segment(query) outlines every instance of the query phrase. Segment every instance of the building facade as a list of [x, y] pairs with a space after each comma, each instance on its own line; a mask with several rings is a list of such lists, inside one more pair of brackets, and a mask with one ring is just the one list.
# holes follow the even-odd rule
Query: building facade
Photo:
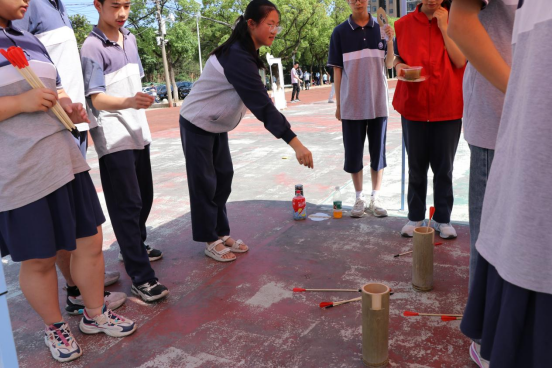
[[371, 14], [375, 14], [380, 6], [385, 10], [390, 17], [398, 18], [411, 12], [415, 10], [416, 6], [419, 2], [419, 0], [368, 0], [370, 5], [369, 10]]

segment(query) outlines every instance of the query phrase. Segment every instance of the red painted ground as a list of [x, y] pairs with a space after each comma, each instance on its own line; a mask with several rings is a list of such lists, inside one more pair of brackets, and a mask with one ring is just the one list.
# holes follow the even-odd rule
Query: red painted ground
[[[339, 124], [333, 119], [327, 103], [328, 87], [301, 92], [304, 105], [294, 105], [286, 113], [297, 131], [317, 156], [317, 170], [308, 171], [292, 162], [289, 148], [273, 138], [250, 115], [231, 135], [231, 147], [236, 174], [228, 210], [233, 235], [244, 239], [252, 249], [231, 264], [221, 264], [203, 256], [204, 245], [192, 241], [186, 177], [178, 130], [178, 109], [148, 111], [155, 143], [152, 152], [156, 197], [150, 218], [148, 243], [163, 250], [166, 257], [152, 264], [158, 276], [171, 290], [169, 299], [149, 306], [132, 296], [117, 312], [138, 322], [138, 331], [130, 337], [119, 339], [102, 336], [84, 336], [77, 330], [78, 318], [65, 316], [84, 350], [84, 356], [66, 367], [128, 367], [151, 368], [184, 367], [361, 367], [361, 306], [359, 302], [326, 310], [318, 308], [319, 302], [354, 298], [358, 293], [292, 293], [292, 287], [321, 288], [357, 288], [368, 282], [383, 282], [395, 290], [390, 302], [390, 367], [474, 367], [468, 356], [469, 341], [458, 330], [459, 322], [445, 322], [429, 317], [402, 317], [402, 311], [462, 313], [467, 296], [469, 248], [468, 226], [457, 225], [458, 239], [435, 248], [435, 289], [428, 293], [418, 293], [411, 289], [411, 257], [393, 258], [394, 254], [411, 249], [411, 241], [397, 235], [405, 220], [397, 217], [352, 219], [346, 214], [339, 220], [294, 222], [290, 212], [293, 183], [304, 183], [309, 213], [331, 212], [326, 200], [330, 187], [350, 178], [342, 172], [342, 148], [339, 139]], [[5, 266], [8, 289], [8, 301], [21, 367], [60, 367], [51, 357], [42, 340], [42, 323], [28, 305], [19, 291], [17, 277], [19, 265], [10, 263]], [[130, 292], [130, 282], [117, 258], [118, 247], [109, 223], [104, 226], [107, 269], [121, 271], [122, 279], [107, 290]], [[400, 134], [391, 124], [399, 124], [391, 118], [389, 146], [396, 147]], [[89, 161], [94, 182], [99, 185], [96, 156], [91, 152]], [[60, 290], [60, 303], [64, 301], [64, 292]], [[320, 103], [308, 104], [310, 98]], [[302, 118], [303, 109], [310, 109]]]

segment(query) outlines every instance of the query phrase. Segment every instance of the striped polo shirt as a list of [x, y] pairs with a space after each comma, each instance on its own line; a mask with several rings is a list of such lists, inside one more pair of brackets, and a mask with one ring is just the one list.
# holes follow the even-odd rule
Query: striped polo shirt
[[[52, 193], [74, 179], [74, 174], [89, 170], [88, 166], [74, 142], [74, 138], [51, 111], [45, 112], [22, 113], [7, 119], [0, 121], [0, 212], [16, 209], [36, 201]], [[0, 28], [0, 49], [6, 49], [12, 46], [19, 46], [23, 49], [31, 67], [47, 88], [54, 90], [61, 87], [61, 81], [44, 45], [34, 36], [10, 25], [6, 28]], [[0, 97], [19, 95], [30, 90], [31, 86], [5, 58], [0, 55]]]
[[146, 117], [145, 110], [128, 109], [112, 111], [100, 111], [94, 108], [91, 102], [90, 95], [101, 93], [117, 97], [133, 97], [138, 92], [142, 92], [141, 81], [144, 74], [138, 51], [135, 37], [125, 28], [119, 29], [123, 36], [123, 48], [116, 43], [108, 39], [98, 27], [94, 28], [81, 47], [81, 59], [87, 103], [97, 123], [96, 127], [90, 130], [99, 158], [107, 154], [127, 150], [141, 150], [152, 141], [150, 131]]
[[379, 25], [374, 17], [370, 16], [369, 23], [363, 27], [356, 24], [350, 15], [347, 21], [335, 27], [331, 37], [329, 54], [327, 66], [342, 68], [342, 75], [340, 91], [340, 104], [341, 118], [348, 120], [362, 120], [388, 116], [388, 90], [386, 74], [385, 58], [387, 53], [387, 43], [384, 38]]
[[[73, 102], [85, 104], [84, 89], [80, 59], [76, 38], [64, 6], [62, 2], [58, 0], [32, 0], [23, 19], [14, 21], [13, 25], [34, 35], [43, 43], [57, 68], [64, 85], [64, 89]], [[85, 123], [81, 124], [76, 124], [79, 130], [84, 131], [89, 129], [89, 125]]]

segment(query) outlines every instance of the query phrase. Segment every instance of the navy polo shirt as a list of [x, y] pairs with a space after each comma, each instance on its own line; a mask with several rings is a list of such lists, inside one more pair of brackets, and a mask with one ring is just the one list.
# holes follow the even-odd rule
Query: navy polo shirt
[[331, 37], [329, 55], [327, 65], [333, 67], [338, 67], [342, 69], [342, 75], [340, 91], [340, 102], [341, 118], [348, 120], [364, 120], [388, 116], [388, 91], [385, 60], [387, 52], [387, 43], [384, 38], [379, 25], [374, 17], [370, 16], [369, 23], [363, 27], [356, 24], [350, 15], [347, 21], [335, 27]]

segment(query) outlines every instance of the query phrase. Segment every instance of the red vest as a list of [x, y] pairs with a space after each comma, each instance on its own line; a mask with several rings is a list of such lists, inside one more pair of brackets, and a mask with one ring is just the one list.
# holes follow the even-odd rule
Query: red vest
[[421, 5], [415, 11], [401, 18], [395, 22], [396, 40], [398, 51], [401, 58], [408, 66], [423, 66], [422, 75], [427, 77], [426, 81], [416, 83], [399, 81], [394, 94], [393, 105], [396, 111], [409, 120], [418, 121], [439, 121], [462, 119], [463, 109], [462, 81], [465, 67], [458, 69], [454, 67], [446, 50], [444, 40], [435, 18], [430, 22], [425, 14], [420, 11]]

